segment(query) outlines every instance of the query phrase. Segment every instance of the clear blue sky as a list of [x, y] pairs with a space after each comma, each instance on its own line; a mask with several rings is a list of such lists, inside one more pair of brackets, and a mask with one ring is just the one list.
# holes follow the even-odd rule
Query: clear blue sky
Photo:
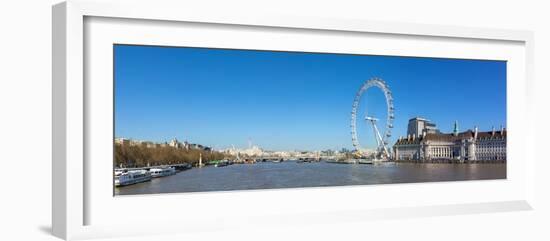
[[[506, 125], [506, 62], [498, 61], [328, 54], [170, 47], [115, 45], [115, 136], [163, 142], [175, 138], [218, 148], [235, 147], [246, 147], [249, 140], [267, 150], [311, 150], [352, 148], [350, 133], [350, 111], [355, 94], [363, 82], [373, 77], [382, 78], [389, 84], [394, 96], [395, 116], [392, 143], [401, 135], [406, 135], [407, 121], [414, 116], [421, 116], [432, 120], [444, 132], [450, 132], [455, 119], [459, 121], [460, 130], [472, 129], [476, 124], [482, 130], [490, 130], [492, 126]], [[386, 105], [381, 91], [373, 89], [367, 91], [361, 102], [361, 117], [367, 112], [384, 120]], [[374, 147], [373, 129], [361, 120], [358, 129], [360, 142], [368, 147]]]

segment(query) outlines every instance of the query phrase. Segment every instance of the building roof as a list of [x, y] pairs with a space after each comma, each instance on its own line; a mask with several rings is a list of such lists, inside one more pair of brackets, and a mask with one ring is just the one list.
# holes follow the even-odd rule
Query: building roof
[[[456, 136], [451, 133], [428, 133], [424, 136], [417, 137], [413, 140], [412, 136], [410, 139], [404, 138], [397, 140], [396, 145], [413, 144], [418, 144], [424, 141], [441, 141], [454, 142], [472, 138], [474, 137], [475, 132], [471, 130], [466, 130], [468, 131], [458, 133]], [[493, 131], [478, 132], [477, 138], [478, 140], [489, 139], [501, 139], [506, 138], [507, 134], [506, 128], [504, 129], [501, 135], [501, 130], [497, 131], [495, 130], [493, 136]]]
[[506, 129], [504, 129], [502, 135], [500, 130], [495, 130], [495, 133], [493, 137], [492, 131], [480, 132], [478, 132], [477, 140], [478, 139], [494, 139], [505, 138], [507, 137], [507, 133]]
[[416, 120], [429, 122], [431, 121], [427, 119], [419, 116], [415, 116], [417, 117], [414, 117], [408, 120], [410, 121], [408, 122]]

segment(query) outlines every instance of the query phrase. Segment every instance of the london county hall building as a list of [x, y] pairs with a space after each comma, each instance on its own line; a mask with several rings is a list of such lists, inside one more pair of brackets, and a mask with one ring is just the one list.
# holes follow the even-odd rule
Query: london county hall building
[[442, 133], [436, 128], [435, 124], [424, 118], [416, 117], [409, 120], [408, 128], [406, 137], [400, 137], [393, 147], [393, 157], [398, 161], [433, 162], [506, 162], [506, 129], [502, 127], [498, 131], [494, 128], [490, 131], [478, 131], [477, 126], [473, 130], [469, 130], [462, 132], [458, 132], [458, 123], [455, 121], [453, 133]]

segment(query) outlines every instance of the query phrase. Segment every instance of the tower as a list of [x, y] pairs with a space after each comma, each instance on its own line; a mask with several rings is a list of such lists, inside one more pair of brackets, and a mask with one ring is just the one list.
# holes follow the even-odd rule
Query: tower
[[458, 122], [459, 121], [455, 120], [453, 131], [453, 134], [454, 136], [458, 136], [459, 131]]

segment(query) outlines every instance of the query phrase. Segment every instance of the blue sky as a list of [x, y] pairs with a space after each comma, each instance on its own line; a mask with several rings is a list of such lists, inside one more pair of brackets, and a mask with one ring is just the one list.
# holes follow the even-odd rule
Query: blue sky
[[[218, 148], [237, 147], [246, 147], [249, 140], [265, 149], [274, 150], [311, 150], [352, 148], [350, 133], [350, 111], [355, 94], [363, 82], [373, 77], [382, 78], [389, 84], [394, 96], [395, 116], [392, 143], [401, 135], [406, 135], [407, 122], [411, 117], [420, 116], [433, 120], [443, 132], [451, 132], [454, 121], [458, 120], [461, 131], [477, 126], [482, 130], [490, 130], [492, 126], [506, 125], [506, 62], [498, 61], [356, 55], [192, 48], [115, 45], [115, 136], [163, 142], [175, 138]], [[360, 117], [367, 113], [384, 120], [386, 106], [382, 92], [376, 89], [369, 89], [361, 100]], [[364, 146], [372, 148], [375, 144], [371, 127], [360, 120], [358, 124], [359, 139]], [[383, 121], [378, 127], [383, 129]]]

